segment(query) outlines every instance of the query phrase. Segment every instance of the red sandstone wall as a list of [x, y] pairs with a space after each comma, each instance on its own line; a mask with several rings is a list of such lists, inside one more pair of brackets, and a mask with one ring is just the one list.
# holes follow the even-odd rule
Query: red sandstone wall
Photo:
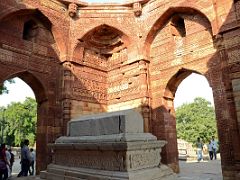
[[[129, 26], [129, 24], [135, 24], [135, 18], [129, 7], [115, 7], [109, 6], [106, 10], [98, 6], [92, 7], [80, 7], [78, 17], [72, 24], [73, 27], [71, 32], [72, 46], [76, 46], [76, 44], [80, 44], [84, 41], [88, 41], [89, 40], [83, 37], [92, 32], [95, 28], [103, 24], [108, 26], [108, 28], [120, 35], [124, 43], [125, 48], [120, 48], [109, 57], [105, 58], [99, 55], [95, 55], [99, 59], [94, 61], [94, 57], [90, 57], [92, 62], [90, 66], [95, 70], [100, 68], [98, 61], [104, 62], [100, 74], [106, 73], [106, 79], [96, 80], [106, 84], [99, 84], [100, 91], [106, 93], [105, 102], [103, 101], [100, 103], [106, 105], [101, 110], [87, 107], [88, 110], [84, 113], [97, 113], [101, 111], [113, 111], [130, 108], [138, 108], [141, 112], [142, 97], [143, 99], [147, 93], [140, 91], [143, 89], [141, 83], [144, 86], [145, 81], [141, 82], [142, 75], [140, 76], [142, 65], [139, 65], [138, 52], [138, 44], [135, 42], [139, 39], [134, 32], [139, 31], [138, 25]], [[79, 58], [79, 62], [84, 60], [80, 52], [79, 48], [75, 48], [73, 54], [73, 60]], [[84, 114], [81, 110], [73, 107], [74, 111], [72, 117]], [[83, 67], [88, 66], [85, 61], [84, 63], [80, 63]], [[89, 100], [83, 100], [86, 105]], [[122, 13], [115, 14], [116, 10]], [[95, 77], [95, 80], [100, 78], [102, 77]], [[82, 75], [81, 76], [86, 78], [88, 76]], [[97, 102], [101, 101], [98, 97]], [[83, 39], [80, 43], [79, 39]], [[85, 87], [89, 86], [85, 83]], [[88, 90], [95, 91], [90, 89]], [[101, 18], [94, 18], [99, 17]]]
[[[1, 83], [10, 77], [17, 75], [27, 82], [33, 89], [39, 102], [38, 119], [37, 151], [49, 153], [46, 144], [52, 142], [59, 136], [66, 133], [66, 125], [69, 120], [84, 114], [135, 108], [143, 114], [145, 122], [145, 131], [150, 131], [160, 139], [165, 139], [169, 141], [163, 152], [163, 161], [178, 172], [176, 137], [176, 125], [173, 101], [176, 90], [181, 81], [192, 72], [197, 72], [206, 76], [213, 90], [221, 149], [222, 164], [224, 177], [231, 179], [240, 171], [238, 163], [240, 159], [239, 131], [240, 127], [239, 114], [239, 57], [239, 1], [221, 0], [210, 1], [194, 0], [174, 0], [170, 2], [159, 0], [142, 1], [142, 5], [129, 3], [122, 5], [96, 5], [78, 4], [78, 10], [71, 9], [72, 15], [68, 7], [68, 3], [54, 0], [24, 0], [21, 4], [13, 0], [0, 2], [0, 77]], [[31, 42], [22, 39], [24, 21], [36, 12], [24, 11], [19, 9], [38, 9], [47, 19], [38, 16], [34, 18], [40, 22], [51, 21], [52, 27], [47, 31], [41, 26], [40, 35]], [[103, 44], [107, 41], [114, 44], [114, 40], [96, 35], [103, 25], [116, 37], [121, 38], [121, 45], [117, 46], [113, 45], [110, 55], [103, 55]], [[177, 14], [184, 20], [186, 35], [182, 37], [177, 28], [171, 25], [171, 18]], [[40, 156], [38, 152], [38, 169], [44, 169], [50, 160], [51, 154]]]
[[[62, 109], [60, 100], [62, 92], [60, 88], [62, 83], [62, 70], [58, 56], [59, 54], [59, 50], [51, 31], [49, 28], [49, 21], [40, 12], [29, 10], [23, 10], [27, 7], [23, 4], [18, 4], [14, 1], [5, 1], [0, 3], [0, 51], [0, 65], [1, 71], [0, 75], [1, 83], [9, 78], [18, 77], [25, 81], [34, 91], [38, 105], [37, 138], [37, 168], [38, 170], [46, 168], [46, 164], [51, 161], [51, 157], [48, 154], [47, 144], [54, 141], [58, 136], [62, 134]], [[24, 24], [30, 20], [34, 20], [38, 26], [36, 36], [28, 39], [24, 39]], [[49, 10], [48, 13], [52, 13]]]
[[79, 64], [74, 66], [71, 93], [73, 99], [72, 103], [72, 107], [71, 117], [74, 118], [83, 114], [97, 113], [106, 111], [107, 97], [107, 90], [106, 92], [107, 84], [107, 71], [106, 73], [107, 65], [107, 59], [100, 55], [96, 54], [96, 53], [86, 49], [83, 54], [82, 60]]
[[[184, 36], [180, 35], [177, 28], [173, 25], [172, 19], [174, 16], [169, 17], [159, 32], [157, 32], [156, 36], [151, 46], [151, 53], [150, 55], [151, 59], [149, 71], [150, 71], [150, 77], [152, 97], [153, 121], [153, 132], [161, 139], [165, 139], [169, 142], [165, 149], [168, 155], [164, 157], [164, 161], [170, 164], [176, 162], [176, 127], [175, 118], [173, 118], [174, 114], [173, 100], [178, 84], [186, 77], [181, 77], [181, 71], [190, 71], [204, 74], [207, 73], [208, 67], [208, 63], [216, 51], [213, 46], [211, 35], [211, 27], [207, 20], [199, 14], [189, 15], [182, 12], [177, 15], [184, 20], [185, 32]], [[156, 114], [159, 108], [166, 113], [164, 116]], [[173, 76], [178, 73], [178, 77], [176, 78], [175, 82], [169, 83]], [[159, 131], [158, 124], [163, 124], [163, 132]]]

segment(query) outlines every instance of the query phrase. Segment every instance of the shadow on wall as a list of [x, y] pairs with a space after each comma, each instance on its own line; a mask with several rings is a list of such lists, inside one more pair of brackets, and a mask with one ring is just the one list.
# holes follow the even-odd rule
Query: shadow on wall
[[[88, 50], [84, 51], [82, 47], [77, 47], [80, 53], [76, 55], [76, 60], [80, 59], [82, 62], [70, 62], [68, 61], [60, 62], [59, 52], [52, 33], [51, 23], [36, 10], [21, 10], [16, 13], [12, 13], [4, 18], [0, 25], [1, 36], [1, 65], [0, 78], [2, 82], [18, 72], [23, 72], [22, 77], [31, 86], [36, 89], [35, 93], [38, 101], [43, 95], [41, 89], [42, 87], [47, 100], [38, 107], [38, 113], [37, 156], [38, 170], [43, 170], [50, 161], [51, 153], [47, 148], [47, 143], [53, 142], [59, 135], [66, 134], [66, 125], [73, 115], [85, 114], [95, 112], [102, 112], [107, 110], [108, 104], [107, 79], [107, 75], [111, 76], [112, 74], [104, 69], [106, 66], [106, 61], [110, 58], [109, 51], [101, 54]], [[240, 160], [239, 127], [237, 120], [237, 111], [234, 100], [238, 98], [232, 91], [236, 91], [239, 80], [239, 75], [240, 67], [238, 62], [239, 52], [238, 54], [239, 43], [234, 44], [234, 36], [237, 40], [238, 28], [237, 21], [231, 21], [232, 15], [231, 13], [223, 25], [218, 34], [213, 37], [214, 44], [217, 51], [207, 62], [207, 70], [204, 74], [207, 78], [213, 90], [219, 136], [222, 146], [221, 150], [223, 174], [231, 169], [235, 174], [240, 171], [237, 165]], [[168, 144], [164, 148], [162, 154], [162, 162], [167, 164], [178, 172], [178, 159], [176, 129], [176, 123], [173, 105], [173, 99], [175, 95], [176, 89], [180, 82], [192, 72], [199, 72], [194, 68], [197, 62], [188, 68], [177, 65], [168, 74], [176, 75], [176, 80], [170, 81], [165, 94], [154, 101], [163, 101], [162, 105], [152, 106], [153, 102], [146, 105], [141, 105], [138, 109], [147, 109], [143, 112], [143, 116], [147, 119], [145, 125], [149, 127], [149, 131], [162, 140], [167, 140]], [[167, 20], [174, 16], [172, 23], [174, 27], [171, 33], [178, 35], [183, 38], [187, 36], [187, 29], [184, 28], [184, 18], [176, 15], [174, 9], [170, 8], [156, 23], [148, 35], [148, 40], [146, 49], [150, 54], [150, 45], [153, 41], [157, 32], [161, 31]], [[187, 8], [178, 8], [178, 14], [186, 13], [185, 19], [189, 15], [196, 13], [205, 16], [198, 11]], [[117, 38], [115, 46], [117, 43], [120, 49], [115, 47], [113, 48], [124, 52], [126, 47], [119, 40], [119, 33], [112, 32], [112, 36]], [[109, 26], [102, 25], [100, 35], [96, 33], [95, 39], [101, 37], [101, 33], [109, 33]], [[84, 46], [91, 46], [97, 41], [85, 42], [81, 42], [87, 40], [83, 38], [79, 40]], [[238, 13], [239, 0], [233, 6], [230, 12]], [[206, 19], [207, 24], [206, 28], [212, 36], [212, 33], [208, 26], [211, 23]], [[124, 101], [124, 96], [120, 101], [120, 96], [111, 102]], [[14, 2], [17, 9], [16, 1], [9, 1], [10, 6]], [[101, 43], [97, 46], [103, 46], [105, 48], [106, 44]], [[195, 69], [186, 72], [185, 69]], [[39, 81], [43, 86], [38, 87]], [[88, 78], [95, 79], [89, 82]], [[95, 66], [93, 70], [88, 67]], [[113, 64], [117, 66], [121, 66], [121, 64]], [[40, 37], [36, 35], [43, 33]], [[34, 76], [28, 76], [29, 73]], [[206, 26], [205, 22], [202, 26]], [[96, 67], [100, 69], [96, 71]], [[19, 15], [22, 15], [20, 20]], [[82, 66], [84, 64], [89, 66]]]
[[6, 3], [1, 2], [0, 9], [0, 30], [1, 34], [0, 41], [0, 54], [1, 52], [0, 61], [0, 81], [2, 85], [5, 80], [12, 78], [18, 77], [27, 83], [33, 90], [38, 104], [37, 115], [38, 118], [37, 123], [37, 168], [37, 172], [46, 169], [46, 166], [51, 160], [50, 152], [47, 146], [48, 143], [53, 142], [58, 136], [62, 135], [62, 118], [61, 113], [62, 106], [60, 102], [62, 94], [60, 90], [62, 80], [61, 77], [63, 70], [58, 57], [58, 51], [51, 31], [52, 27], [52, 23], [39, 10], [27, 9], [27, 7], [22, 4], [17, 4], [16, 1], [9, 1]]
[[[211, 87], [212, 87], [214, 99], [218, 133], [219, 139], [221, 143], [221, 156], [222, 168], [224, 177], [237, 178], [237, 174], [240, 170], [238, 164], [240, 157], [240, 147], [239, 124], [237, 118], [238, 105], [236, 106], [238, 95], [239, 75], [240, 67], [238, 62], [239, 56], [238, 50], [239, 48], [239, 27], [238, 23], [239, 15], [238, 8], [240, 4], [238, 0], [232, 7], [229, 14], [226, 18], [217, 35], [212, 36], [213, 42], [216, 52], [211, 57], [200, 59], [206, 63], [206, 72], [204, 69], [204, 64], [198, 64], [198, 62], [190, 63], [187, 65], [178, 65], [177, 68], [173, 68], [166, 73], [173, 74], [173, 78], [170, 78], [169, 82], [168, 82], [164, 96], [159, 98], [163, 101], [164, 105], [156, 108], [152, 109], [152, 116], [151, 125], [153, 134], [157, 136], [160, 139], [168, 140], [168, 144], [164, 148], [162, 154], [163, 162], [171, 166], [177, 165], [176, 136], [176, 124], [173, 106], [173, 101], [176, 90], [181, 81], [192, 72], [201, 72], [208, 80]], [[165, 16], [162, 21], [160, 17], [158, 27], [161, 32]], [[176, 28], [180, 34], [184, 34], [183, 39], [185, 35], [181, 29]], [[180, 13], [184, 13], [184, 9], [180, 9]], [[150, 32], [149, 36], [156, 37]], [[154, 40], [154, 38], [149, 38], [150, 42]], [[175, 13], [169, 13], [166, 15], [172, 15]], [[181, 27], [181, 21], [177, 24]], [[157, 104], [155, 99], [153, 103]], [[234, 16], [236, 12], [236, 17]]]
[[239, 13], [240, 1], [234, 1], [228, 15], [226, 17], [217, 35], [214, 36], [214, 45], [217, 51], [207, 64], [208, 68], [206, 75], [210, 80], [210, 84], [212, 88], [213, 92], [218, 133], [219, 140], [221, 143], [220, 154], [221, 152], [221, 161], [223, 176], [238, 179], [240, 170], [238, 163], [240, 160], [240, 126], [237, 115], [238, 109], [237, 103], [238, 99], [238, 91], [236, 87], [239, 85], [239, 76], [240, 68], [238, 60], [239, 60], [239, 47], [240, 43], [238, 39], [240, 31], [239, 26]]

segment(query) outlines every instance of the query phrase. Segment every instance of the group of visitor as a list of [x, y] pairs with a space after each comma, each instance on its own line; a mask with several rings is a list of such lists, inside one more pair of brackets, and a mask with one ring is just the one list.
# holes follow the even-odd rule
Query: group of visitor
[[209, 156], [210, 160], [213, 160], [213, 156], [216, 161], [217, 157], [217, 142], [214, 138], [213, 136], [212, 138], [209, 142], [208, 147]]
[[14, 161], [14, 155], [11, 150], [11, 148], [7, 149], [6, 146], [7, 145], [3, 143], [2, 145], [1, 143], [0, 150], [0, 180], [5, 180], [9, 178], [7, 177], [10, 177], [12, 172], [12, 168]]
[[[1, 144], [0, 155], [0, 180], [2, 180], [2, 177], [4, 179], [3, 180], [6, 180], [8, 177], [8, 168], [6, 168], [10, 166], [10, 164], [7, 160], [6, 153], [6, 146], [5, 144]], [[1, 176], [5, 176], [3, 177]]]
[[[34, 175], [34, 167], [35, 157], [35, 153], [33, 149], [29, 149], [28, 144], [29, 146], [29, 140], [25, 139], [21, 148], [21, 162], [20, 160], [21, 166], [21, 170], [18, 175], [17, 177], [26, 176], [28, 176], [28, 172], [30, 175]], [[14, 161], [14, 155], [11, 150], [11, 148], [7, 149], [6, 146], [7, 145], [3, 143], [0, 147], [0, 180], [7, 180], [10, 176], [11, 178], [12, 169]]]
[[27, 138], [23, 143], [21, 147], [21, 170], [18, 175], [17, 177], [26, 176], [28, 176], [28, 172], [30, 175], [34, 175], [34, 167], [35, 157], [35, 153], [32, 148], [30, 150], [28, 146], [29, 145], [29, 141]]
[[[210, 140], [207, 149], [208, 147], [209, 156], [210, 160], [213, 160], [213, 157], [216, 161], [217, 157], [217, 150], [218, 146], [217, 142], [214, 138], [214, 137], [213, 135], [211, 140]], [[202, 159], [203, 161], [203, 144], [200, 138], [197, 138], [196, 146], [197, 148], [197, 159], [199, 163]]]

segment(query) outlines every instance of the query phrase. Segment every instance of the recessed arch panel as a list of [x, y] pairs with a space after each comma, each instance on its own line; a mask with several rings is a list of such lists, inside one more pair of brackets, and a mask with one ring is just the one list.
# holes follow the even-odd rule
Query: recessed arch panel
[[[65, 34], [59, 25], [56, 25], [56, 23], [59, 23], [54, 17], [42, 10], [35, 8], [33, 9], [25, 7], [22, 7], [18, 9], [16, 8], [9, 10], [9, 12], [4, 14], [0, 16], [0, 22], [4, 23], [5, 22], [10, 20], [13, 18], [18, 18], [21, 16], [23, 16], [28, 17], [27, 21], [29, 21], [34, 20], [37, 24], [41, 24], [41, 26], [43, 26], [50, 32], [53, 37], [52, 47], [59, 58], [61, 60], [67, 52], [67, 47], [66, 40], [63, 40], [67, 38], [67, 37], [63, 35]], [[53, 44], [56, 42], [56, 45]], [[28, 22], [23, 22], [26, 23]]]
[[128, 47], [130, 43], [130, 39], [125, 33], [118, 29], [112, 26], [106, 24], [102, 24], [98, 26], [93, 28], [83, 35], [79, 40], [79, 42], [74, 49], [74, 55], [76, 50], [80, 47], [91, 49], [102, 54], [110, 54], [114, 52], [120, 51], [123, 49]]
[[205, 14], [204, 14], [200, 11], [196, 9], [187, 7], [171, 7], [161, 15], [153, 25], [148, 34], [145, 40], [144, 47], [144, 49], [146, 52], [148, 56], [150, 52], [150, 47], [157, 34], [166, 24], [171, 18], [172, 17], [174, 17], [174, 15], [179, 14], [194, 15], [196, 14], [201, 16], [207, 23], [207, 25], [205, 24], [203, 24], [212, 36], [212, 34], [213, 36], [211, 23]]

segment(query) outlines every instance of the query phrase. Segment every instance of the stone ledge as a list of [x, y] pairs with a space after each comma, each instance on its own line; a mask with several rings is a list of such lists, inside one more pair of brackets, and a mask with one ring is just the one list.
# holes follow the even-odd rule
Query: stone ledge
[[68, 136], [59, 137], [54, 144], [50, 144], [49, 147], [54, 151], [52, 164], [48, 166], [46, 178], [50, 180], [65, 179], [93, 179], [97, 180], [110, 179], [123, 179], [132, 179], [153, 180], [164, 179], [166, 174], [166, 179], [170, 179], [175, 176], [170, 168], [160, 165], [161, 159], [160, 155], [162, 148], [166, 143], [166, 141], [158, 141], [156, 137], [149, 133], [143, 133], [143, 118], [139, 113], [132, 110], [126, 110], [112, 113], [105, 113], [97, 115], [84, 116], [74, 121], [70, 121], [68, 125]]
[[142, 141], [156, 141], [157, 139], [156, 137], [149, 133], [130, 133], [124, 134], [126, 133], [123, 133], [119, 134], [108, 135], [94, 136], [72, 136], [74, 137], [68, 136], [63, 136], [59, 138], [55, 141], [56, 144], [67, 143], [86, 143], [105, 142], [123, 142]]
[[84, 168], [74, 168], [50, 164], [48, 167], [48, 171], [46, 177], [49, 180], [59, 180], [63, 179], [80, 180], [84, 179], [105, 180], [126, 180], [147, 180], [145, 179], [152, 180], [174, 180], [176, 179], [176, 175], [171, 171], [171, 169], [164, 165], [160, 165], [159, 167], [149, 169], [139, 170], [131, 172], [106, 171], [92, 169]]
[[116, 142], [112, 141], [108, 142], [97, 142], [99, 141], [91, 142], [74, 142], [76, 141], [65, 143], [61, 143], [49, 144], [49, 147], [56, 150], [57, 149], [67, 149], [71, 150], [75, 149], [82, 150], [117, 150], [115, 151], [124, 150], [140, 150], [138, 149], [144, 150], [142, 149], [162, 148], [166, 143], [166, 141], [160, 141], [154, 140], [156, 141], [146, 141], [126, 142]]

